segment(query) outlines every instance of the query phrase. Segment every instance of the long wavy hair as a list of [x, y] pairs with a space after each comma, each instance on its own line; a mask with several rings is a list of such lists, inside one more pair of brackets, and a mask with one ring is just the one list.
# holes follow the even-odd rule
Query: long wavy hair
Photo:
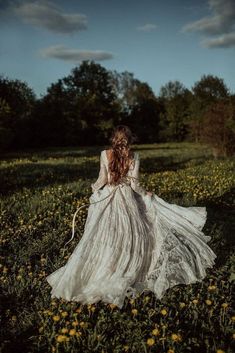
[[110, 139], [111, 147], [111, 151], [109, 161], [110, 180], [110, 184], [117, 185], [122, 177], [126, 176], [128, 172], [129, 168], [133, 162], [134, 153], [131, 149], [130, 145], [138, 139], [136, 135], [132, 133], [129, 127], [125, 125], [117, 125], [113, 130]]

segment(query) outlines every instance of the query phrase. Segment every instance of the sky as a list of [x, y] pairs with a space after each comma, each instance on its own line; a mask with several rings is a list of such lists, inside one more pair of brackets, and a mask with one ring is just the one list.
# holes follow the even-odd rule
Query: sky
[[109, 70], [120, 72], [127, 71], [133, 73], [135, 78], [148, 83], [158, 97], [161, 87], [171, 81], [178, 80], [189, 89], [204, 75], [211, 74], [223, 79], [231, 93], [235, 93], [235, 0], [66, 0], [35, 1], [31, 0], [0, 0], [0, 74], [11, 79], [19, 79], [27, 82], [39, 97], [43, 96], [50, 85], [59, 79], [69, 75], [74, 67], [79, 66], [82, 60], [93, 60]]

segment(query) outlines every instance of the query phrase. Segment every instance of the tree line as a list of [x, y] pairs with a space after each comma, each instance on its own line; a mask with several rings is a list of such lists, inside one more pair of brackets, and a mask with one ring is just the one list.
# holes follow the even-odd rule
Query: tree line
[[0, 150], [15, 150], [25, 148], [35, 148], [55, 146], [107, 145], [112, 128], [118, 124], [126, 124], [135, 132], [138, 138], [137, 143], [153, 143], [173, 141], [189, 141], [204, 142], [210, 144], [218, 154], [226, 156], [235, 153], [235, 94], [231, 93], [222, 79], [212, 75], [204, 75], [193, 86], [190, 90], [177, 80], [169, 82], [161, 87], [159, 96], [155, 95], [151, 87], [146, 83], [136, 79], [132, 73], [125, 71], [121, 73], [110, 71], [93, 61], [83, 61], [79, 66], [72, 69], [70, 74], [49, 86], [45, 95], [38, 99], [33, 91], [26, 83], [16, 79], [12, 80], [0, 75]]

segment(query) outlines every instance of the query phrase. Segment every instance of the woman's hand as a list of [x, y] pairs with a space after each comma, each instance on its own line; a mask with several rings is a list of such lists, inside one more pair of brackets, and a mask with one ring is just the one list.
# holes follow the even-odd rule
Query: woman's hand
[[151, 192], [147, 192], [148, 195], [152, 196], [154, 194]]

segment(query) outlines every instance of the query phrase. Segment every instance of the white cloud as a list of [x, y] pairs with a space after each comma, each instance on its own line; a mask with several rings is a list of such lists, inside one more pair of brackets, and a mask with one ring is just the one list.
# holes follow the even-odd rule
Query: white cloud
[[149, 23], [146, 24], [142, 26], [137, 27], [137, 30], [145, 32], [149, 32], [154, 31], [157, 27], [157, 25]]
[[235, 46], [233, 38], [235, 33], [235, 0], [208, 0], [209, 8], [211, 12], [211, 16], [204, 17], [194, 22], [186, 24], [183, 28], [183, 32], [192, 31], [202, 32], [201, 33], [207, 36], [201, 43], [205, 46], [210, 47], [230, 47]]
[[206, 39], [202, 41], [202, 44], [206, 47], [213, 48], [217, 47], [218, 48], [224, 48], [235, 47], [235, 32], [227, 34], [225, 34], [217, 37], [213, 39]]
[[37, 27], [41, 27], [45, 28], [50, 31], [58, 33], [63, 33], [67, 34], [87, 29], [87, 17], [83, 14], [76, 13], [70, 14], [64, 13], [63, 10], [51, 2], [49, 1], [37, 1], [35, 2], [25, 1], [17, 5], [13, 5], [12, 8], [13, 12], [21, 19], [25, 22]]
[[40, 55], [45, 58], [54, 58], [58, 59], [75, 63], [85, 60], [90, 60], [99, 61], [108, 60], [113, 58], [113, 54], [104, 51], [98, 50], [89, 50], [71, 49], [64, 47], [66, 46], [60, 45], [56, 45], [46, 48], [45, 48], [40, 51]]

